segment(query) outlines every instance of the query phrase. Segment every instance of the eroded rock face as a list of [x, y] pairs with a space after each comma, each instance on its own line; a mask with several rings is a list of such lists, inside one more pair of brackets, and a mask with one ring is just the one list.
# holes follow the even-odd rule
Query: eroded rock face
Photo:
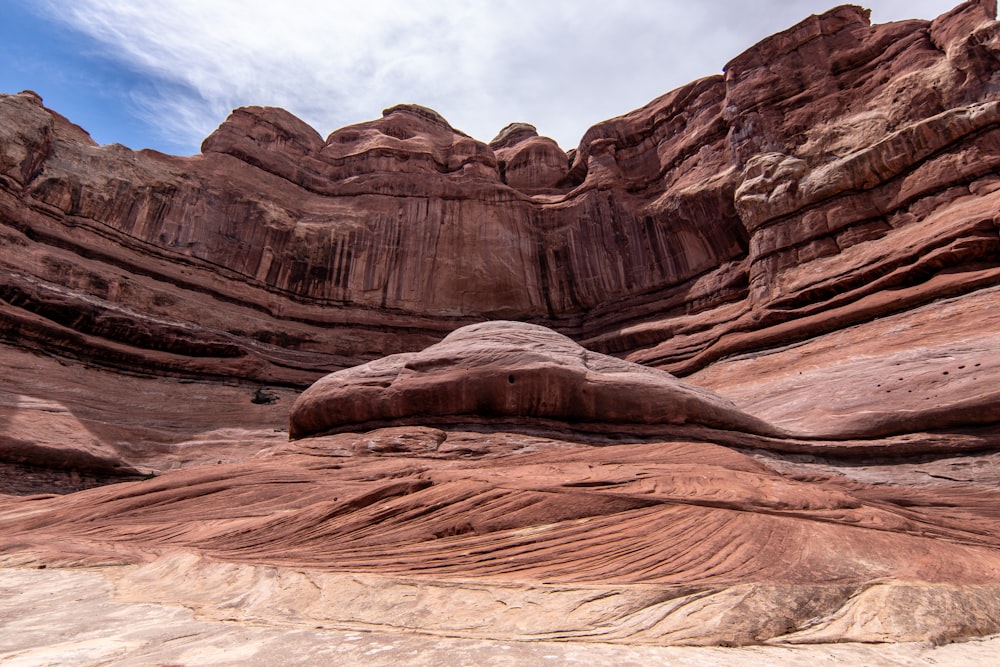
[[[32, 93], [0, 96], [0, 340], [0, 562], [10, 565], [148, 564], [121, 576], [137, 594], [196, 607], [203, 613], [492, 637], [639, 643], [719, 643], [936, 640], [996, 632], [1000, 604], [998, 291], [1000, 287], [1000, 65], [995, 2], [967, 2], [936, 20], [871, 26], [865, 11], [848, 5], [808, 19], [736, 56], [722, 75], [693, 82], [627, 114], [598, 124], [568, 154], [523, 122], [507, 127], [489, 145], [469, 137], [428, 108], [403, 104], [325, 138], [283, 110], [257, 107], [236, 110], [192, 157], [177, 157], [96, 144]], [[150, 473], [153, 478], [49, 497], [30, 493], [60, 493]]]
[[550, 192], [558, 194], [558, 188], [567, 178], [569, 162], [567, 156], [551, 138], [539, 137], [534, 126], [524, 123], [514, 123], [504, 128], [490, 143], [490, 148], [494, 150], [501, 179], [505, 183], [520, 191], [534, 193]]
[[298, 398], [291, 412], [290, 434], [293, 439], [333, 430], [356, 429], [389, 423], [429, 424], [444, 420], [553, 420], [581, 426], [616, 424], [701, 425], [719, 429], [769, 435], [780, 434], [778, 430], [737, 410], [731, 402], [661, 371], [588, 351], [566, 337], [541, 326], [512, 322], [493, 322], [464, 327], [448, 335], [442, 342], [417, 353], [395, 355], [329, 375], [314, 384]]
[[[725, 75], [702, 79], [656, 99], [646, 107], [592, 127], [569, 155], [524, 122], [507, 127], [489, 145], [462, 134], [437, 113], [414, 104], [389, 108], [380, 119], [335, 131], [325, 139], [282, 109], [239, 108], [204, 143], [202, 154], [186, 158], [95, 145], [84, 132], [42, 105], [33, 93], [4, 97], [0, 195], [5, 340], [124, 368], [305, 386], [324, 373], [392, 353], [421, 349], [460, 326], [484, 319], [519, 319], [545, 324], [600, 351], [687, 374], [729, 353], [753, 350], [787, 322], [782, 337], [804, 339], [872, 316], [854, 304], [885, 288], [908, 287], [923, 304], [942, 294], [929, 280], [942, 273], [990, 269], [975, 280], [996, 283], [997, 229], [997, 28], [987, 4], [965, 3], [938, 19], [871, 26], [864, 10], [843, 6], [770, 37], [728, 63]], [[844, 307], [835, 317], [812, 317]]]

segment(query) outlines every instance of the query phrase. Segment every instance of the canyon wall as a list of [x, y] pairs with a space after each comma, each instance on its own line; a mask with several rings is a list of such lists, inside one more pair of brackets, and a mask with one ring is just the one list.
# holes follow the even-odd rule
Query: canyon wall
[[619, 118], [594, 125], [568, 155], [525, 123], [510, 125], [489, 145], [468, 137], [431, 110], [408, 104], [385, 110], [383, 118], [334, 131], [326, 139], [282, 109], [239, 108], [204, 142], [201, 155], [178, 157], [100, 145], [29, 92], [1, 98], [0, 147], [0, 291], [5, 342], [118, 369], [195, 378], [229, 378], [294, 387], [304, 387], [323, 373], [391, 353], [417, 350], [462, 325], [489, 319], [516, 319], [550, 326], [600, 351], [687, 374], [724, 355], [804, 338], [997, 281], [996, 191], [998, 182], [997, 29], [987, 5], [967, 2], [932, 22], [918, 20], [871, 26], [865, 9], [842, 6], [765, 40], [728, 63], [723, 74], [698, 80]]
[[[283, 109], [239, 108], [189, 158], [101, 145], [30, 92], [0, 96], [0, 505], [0, 568], [99, 566], [126, 599], [186, 605], [204, 618], [313, 630], [317, 627], [495, 640], [662, 644], [721, 644], [919, 641], [937, 643], [1000, 632], [1000, 34], [995, 2], [964, 2], [936, 20], [871, 25], [862, 7], [841, 6], [766, 39], [708, 76], [594, 127], [568, 153], [526, 123], [511, 123], [488, 144], [466, 136], [429, 108], [404, 104], [324, 138]], [[59, 628], [20, 638], [49, 645]]]

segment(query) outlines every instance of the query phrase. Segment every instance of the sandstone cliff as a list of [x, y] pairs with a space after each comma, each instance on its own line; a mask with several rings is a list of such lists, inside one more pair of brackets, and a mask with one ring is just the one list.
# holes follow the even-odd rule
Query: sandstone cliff
[[510, 125], [488, 144], [467, 136], [431, 109], [405, 104], [324, 137], [282, 109], [237, 108], [190, 158], [100, 145], [29, 92], [0, 96], [0, 355], [6, 375], [0, 400], [0, 562], [9, 565], [122, 565], [120, 588], [141, 599], [181, 602], [208, 616], [438, 633], [451, 636], [642, 643], [722, 643], [944, 640], [1000, 632], [1000, 392], [1000, 30], [994, 2], [966, 2], [935, 20], [872, 25], [864, 8], [841, 6], [770, 37], [727, 63], [724, 74], [695, 81], [628, 114], [594, 125], [568, 153], [524, 122]]
[[526, 124], [514, 124], [488, 145], [458, 132], [435, 112], [410, 104], [387, 109], [381, 119], [335, 131], [326, 140], [284, 110], [239, 108], [204, 142], [203, 153], [186, 159], [94, 143], [29, 93], [3, 97], [0, 214], [4, 223], [3, 283], [4, 339], [112, 366], [305, 386], [324, 371], [399, 351], [419, 349], [459, 326], [484, 319], [519, 319], [550, 326], [597, 350], [688, 373], [722, 356], [831, 330], [995, 281], [996, 234], [996, 29], [983, 4], [967, 3], [933, 22], [913, 21], [871, 26], [863, 9], [844, 6], [807, 20], [733, 58], [722, 75], [696, 81], [638, 110], [592, 127], [568, 158]]

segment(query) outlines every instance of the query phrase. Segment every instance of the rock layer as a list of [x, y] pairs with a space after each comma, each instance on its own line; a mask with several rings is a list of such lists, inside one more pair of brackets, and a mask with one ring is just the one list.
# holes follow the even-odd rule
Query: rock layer
[[389, 423], [429, 424], [444, 420], [551, 420], [570, 423], [576, 428], [587, 425], [674, 425], [695, 424], [720, 429], [776, 436], [780, 431], [737, 410], [731, 402], [660, 371], [585, 350], [568, 338], [541, 326], [511, 322], [497, 322], [467, 326], [448, 335], [442, 342], [417, 353], [396, 355], [326, 376], [300, 395], [291, 411], [290, 434], [292, 438]]
[[783, 473], [747, 455], [710, 443], [573, 436], [571, 440], [522, 434], [402, 427], [300, 440], [269, 449], [245, 463], [190, 467], [149, 480], [119, 484], [48, 499], [31, 498], [3, 504], [0, 546], [5, 564], [92, 565], [150, 563], [123, 584], [147, 599], [180, 602], [231, 618], [287, 618], [345, 627], [416, 629], [458, 636], [640, 643], [728, 644], [849, 638], [861, 641], [936, 640], [995, 632], [1000, 596], [1000, 529], [995, 488], [873, 486], [847, 480], [841, 474]]
[[238, 108], [190, 158], [100, 145], [29, 92], [0, 96], [0, 356], [7, 377], [0, 391], [0, 485], [0, 555], [3, 565], [120, 565], [124, 590], [219, 615], [518, 639], [674, 643], [944, 640], [1000, 631], [999, 336], [1000, 32], [994, 3], [966, 2], [938, 19], [871, 26], [861, 7], [839, 7], [769, 38], [729, 62], [723, 75], [701, 79], [591, 129], [568, 154], [523, 122], [506, 127], [489, 145], [463, 134], [430, 108], [404, 104], [324, 138], [285, 110]]
[[[952, 293], [934, 282], [937, 276], [966, 273], [965, 285], [997, 284], [996, 24], [985, 5], [966, 2], [939, 19], [871, 26], [859, 7], [838, 7], [764, 41], [728, 63], [724, 76], [707, 77], [665, 95], [641, 109], [594, 126], [568, 155], [525, 124], [513, 124], [488, 145], [463, 134], [433, 111], [410, 104], [387, 109], [381, 119], [335, 131], [325, 138], [280, 108], [240, 108], [205, 141], [202, 154], [185, 158], [92, 143], [88, 136], [28, 93], [3, 97], [0, 209], [4, 237], [2, 298], [6, 341], [116, 367], [202, 378], [231, 377], [303, 387], [326, 372], [396, 352], [419, 350], [464, 324], [501, 317], [548, 325], [593, 349], [686, 374], [726, 355], [767, 346], [774, 335], [802, 339]], [[862, 304], [875, 294], [910, 289], [908, 303]]]

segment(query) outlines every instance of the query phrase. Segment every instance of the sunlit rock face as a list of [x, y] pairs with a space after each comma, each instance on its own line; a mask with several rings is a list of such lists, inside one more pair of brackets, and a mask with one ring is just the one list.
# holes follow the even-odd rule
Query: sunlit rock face
[[281, 108], [237, 108], [191, 157], [100, 145], [29, 92], [0, 96], [0, 555], [3, 565], [113, 565], [118, 589], [137, 599], [185, 604], [207, 617], [493, 638], [668, 644], [941, 640], [1000, 632], [1000, 393], [1000, 34], [994, 2], [967, 2], [935, 20], [870, 25], [866, 10], [848, 5], [808, 19], [734, 57], [723, 72], [666, 93], [642, 108], [597, 124], [568, 152], [524, 122], [505, 127], [489, 144], [466, 135], [431, 109], [407, 103], [325, 137]]

